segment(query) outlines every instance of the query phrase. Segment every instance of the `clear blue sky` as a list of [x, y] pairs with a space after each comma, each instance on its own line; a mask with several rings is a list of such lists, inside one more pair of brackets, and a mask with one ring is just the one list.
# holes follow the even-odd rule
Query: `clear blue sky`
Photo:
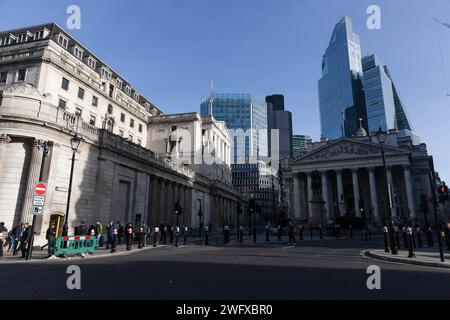
[[[450, 30], [433, 21], [434, 17], [450, 22], [450, 1], [446, 0], [217, 0], [78, 1], [19, 1], [0, 0], [0, 30], [54, 21], [66, 28], [66, 7], [75, 4], [81, 6], [82, 20], [81, 30], [67, 30], [133, 84], [140, 91], [168, 113], [199, 111], [199, 101], [209, 90], [210, 80], [214, 80], [216, 92], [249, 92], [261, 98], [274, 93], [284, 94], [287, 108], [293, 112], [294, 133], [311, 135], [315, 140], [321, 136], [318, 107], [317, 82], [321, 75], [321, 58], [327, 45], [334, 26], [343, 15], [352, 17], [355, 31], [361, 36], [362, 54], [376, 53], [384, 64], [388, 65], [414, 128], [419, 133], [433, 155], [441, 177], [450, 179], [450, 154], [448, 133], [450, 125], [450, 97], [446, 97], [445, 72], [450, 82]], [[366, 26], [366, 9], [371, 3], [381, 7], [382, 30], [369, 30]], [[440, 56], [439, 42], [442, 48], [444, 65]]]

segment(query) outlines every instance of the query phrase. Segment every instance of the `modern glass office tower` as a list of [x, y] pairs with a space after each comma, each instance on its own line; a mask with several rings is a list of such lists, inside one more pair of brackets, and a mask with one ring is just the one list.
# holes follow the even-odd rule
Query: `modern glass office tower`
[[313, 142], [310, 136], [304, 135], [293, 135], [292, 143], [293, 147], [293, 155], [294, 159], [295, 159], [306, 153], [307, 147], [307, 143]]
[[393, 129], [400, 131], [405, 130], [412, 133], [412, 129], [392, 79], [387, 66], [383, 66], [377, 56], [373, 54], [362, 58], [364, 84], [366, 103], [368, 122], [368, 129], [370, 133], [376, 131], [381, 127], [385, 131]]
[[363, 81], [365, 93], [366, 104], [368, 123], [368, 132], [371, 133], [376, 131], [380, 128], [385, 131], [396, 128], [395, 107], [392, 82], [385, 72], [386, 71], [376, 55], [373, 54], [362, 58], [363, 72]]
[[322, 77], [318, 83], [321, 125], [322, 136], [331, 139], [336, 139], [346, 136], [351, 136], [355, 134], [359, 126], [359, 118], [363, 118], [363, 126], [367, 127], [367, 119], [366, 115], [364, 94], [362, 90], [362, 70], [360, 41], [359, 37], [352, 29], [352, 20], [348, 17], [344, 17], [335, 27], [331, 39], [323, 57], [322, 64]]
[[[226, 124], [232, 138], [232, 162], [236, 163], [236, 157], [245, 157], [245, 159], [252, 157], [255, 159], [260, 156], [268, 156], [267, 133], [267, 107], [266, 103], [255, 99], [251, 94], [229, 93], [212, 93], [211, 95], [203, 98], [201, 102], [200, 111], [202, 116], [204, 116], [212, 114], [216, 120], [225, 121]], [[238, 137], [234, 135], [233, 130], [242, 129], [244, 133], [248, 133], [245, 137], [245, 141], [239, 142]]]
[[274, 153], [277, 149], [279, 151], [278, 157], [282, 166], [287, 163], [293, 157], [292, 144], [292, 115], [290, 111], [285, 110], [284, 101], [284, 96], [279, 94], [274, 94], [266, 97], [268, 126], [268, 143], [269, 155], [275, 159], [276, 155], [272, 155], [272, 130], [274, 129], [278, 130], [278, 148], [273, 148]]

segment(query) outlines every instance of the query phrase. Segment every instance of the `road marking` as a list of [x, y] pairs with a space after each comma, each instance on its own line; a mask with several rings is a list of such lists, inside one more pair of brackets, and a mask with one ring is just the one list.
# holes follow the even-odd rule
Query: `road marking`
[[282, 249], [288, 249], [295, 248], [295, 246], [289, 246], [285, 247], [282, 247]]

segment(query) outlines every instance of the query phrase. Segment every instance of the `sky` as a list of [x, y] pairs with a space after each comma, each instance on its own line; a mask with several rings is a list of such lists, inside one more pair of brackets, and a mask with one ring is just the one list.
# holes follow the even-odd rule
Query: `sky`
[[[262, 100], [268, 95], [276, 93], [285, 95], [286, 108], [292, 112], [294, 133], [310, 135], [315, 140], [320, 139], [320, 125], [317, 82], [321, 75], [321, 61], [335, 25], [345, 14], [352, 18], [354, 31], [360, 35], [362, 54], [376, 53], [382, 62], [388, 66], [413, 127], [428, 147], [428, 152], [434, 156], [436, 170], [443, 179], [450, 179], [450, 145], [448, 136], [450, 121], [450, 29], [436, 23], [434, 17], [450, 23], [450, 1], [446, 0], [183, 0], [160, 0], [132, 1], [100, 0], [92, 1], [66, 0], [14, 1], [0, 0], [0, 31], [49, 22], [56, 22], [126, 79], [140, 92], [167, 113], [198, 112], [201, 98], [209, 93], [210, 83], [213, 79], [216, 92], [250, 93]], [[81, 29], [68, 30], [66, 23], [69, 16], [66, 12], [68, 5], [78, 5], [81, 10]], [[366, 23], [369, 16], [366, 10], [370, 4], [381, 8], [381, 30], [368, 30]]]

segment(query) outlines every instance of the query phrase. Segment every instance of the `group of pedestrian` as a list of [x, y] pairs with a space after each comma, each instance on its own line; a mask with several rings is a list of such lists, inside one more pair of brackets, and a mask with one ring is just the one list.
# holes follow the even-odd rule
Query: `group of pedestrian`
[[31, 232], [32, 226], [28, 223], [21, 223], [15, 226], [8, 232], [4, 222], [0, 222], [0, 228], [1, 238], [0, 243], [1, 251], [0, 256], [3, 256], [3, 250], [5, 247], [8, 252], [12, 250], [14, 256], [17, 256], [19, 249], [21, 252], [21, 258], [25, 258], [27, 253], [29, 244], [31, 237]]

